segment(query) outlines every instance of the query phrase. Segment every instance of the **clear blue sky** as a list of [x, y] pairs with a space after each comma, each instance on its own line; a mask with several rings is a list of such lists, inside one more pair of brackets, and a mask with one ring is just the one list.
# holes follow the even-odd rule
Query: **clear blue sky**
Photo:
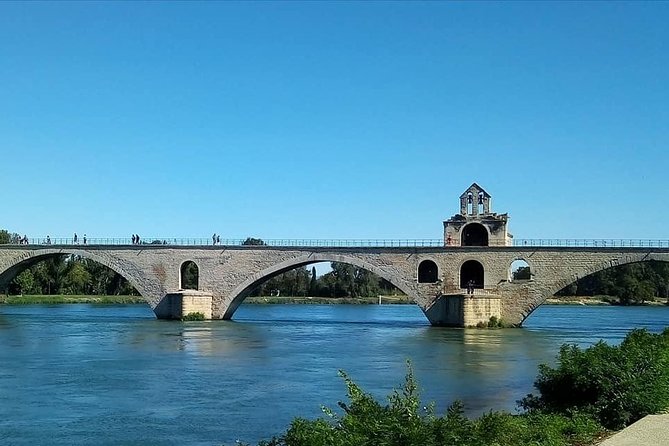
[[441, 238], [443, 221], [458, 211], [458, 195], [474, 181], [493, 195], [493, 211], [510, 213], [510, 229], [516, 238], [669, 238], [669, 3], [544, 3], [292, 2], [272, 3], [156, 2], [74, 3], [2, 2], [0, 6], [0, 145], [3, 185], [0, 227], [33, 237], [84, 234], [90, 236], [203, 236], [281, 238]]

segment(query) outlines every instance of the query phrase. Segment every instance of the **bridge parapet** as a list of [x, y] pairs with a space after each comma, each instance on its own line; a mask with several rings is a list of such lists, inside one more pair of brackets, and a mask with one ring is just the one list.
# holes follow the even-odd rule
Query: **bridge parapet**
[[[46, 243], [46, 237], [28, 238], [28, 244], [18, 246], [39, 246], [43, 247], [64, 246], [68, 247], [77, 246], [116, 246], [139, 247], [143, 248], [165, 246], [177, 247], [181, 246], [194, 247], [244, 247], [248, 249], [262, 249], [263, 246], [272, 247], [299, 248], [362, 248], [366, 247], [375, 248], [398, 247], [441, 247], [464, 248], [460, 246], [450, 246], [440, 239], [271, 239], [263, 240], [264, 245], [253, 245], [245, 244], [246, 239], [221, 239], [220, 243], [213, 244], [211, 239], [203, 238], [186, 238], [164, 237], [147, 238], [154, 242], [143, 242], [138, 245], [133, 245], [128, 238], [90, 238], [85, 245], [80, 242], [75, 244], [73, 238], [56, 238], [50, 239], [51, 243]], [[514, 239], [511, 244], [491, 240], [487, 246], [471, 246], [465, 248], [515, 247], [573, 247], [596, 248], [669, 248], [669, 240], [661, 239], [569, 239], [540, 238], [536, 239]], [[18, 244], [0, 245], [1, 246], [15, 246]]]

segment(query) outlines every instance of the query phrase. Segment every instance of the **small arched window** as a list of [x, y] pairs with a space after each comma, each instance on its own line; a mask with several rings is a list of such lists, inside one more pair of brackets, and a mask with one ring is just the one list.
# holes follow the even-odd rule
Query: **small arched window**
[[532, 276], [531, 270], [529, 264], [523, 259], [516, 259], [511, 263], [509, 280], [513, 282], [514, 281], [522, 281], [531, 280]]
[[180, 281], [180, 289], [187, 289], [198, 290], [199, 280], [199, 270], [197, 265], [192, 261], [187, 261], [182, 264], [181, 268]]
[[483, 289], [484, 287], [484, 269], [482, 264], [475, 260], [470, 260], [463, 263], [460, 272], [460, 288], [464, 289], [469, 287]]
[[435, 262], [428, 260], [424, 260], [419, 264], [418, 271], [418, 283], [434, 283], [438, 281], [438, 268]]

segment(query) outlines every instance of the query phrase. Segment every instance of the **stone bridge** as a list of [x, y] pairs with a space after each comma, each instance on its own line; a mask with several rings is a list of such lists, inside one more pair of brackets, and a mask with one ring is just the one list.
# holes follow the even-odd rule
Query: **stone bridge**
[[[469, 326], [488, 321], [492, 315], [518, 327], [548, 297], [580, 278], [604, 269], [624, 264], [654, 260], [669, 261], [669, 248], [486, 246], [405, 247], [399, 248], [331, 247], [213, 246], [128, 245], [113, 246], [96, 245], [0, 245], [0, 289], [4, 289], [13, 277], [29, 266], [51, 257], [63, 255], [74, 255], [90, 259], [111, 268], [129, 281], [147, 301], [158, 318], [179, 318], [191, 311], [201, 311], [213, 319], [231, 319], [238, 307], [256, 286], [274, 276], [295, 268], [319, 262], [342, 262], [366, 269], [387, 280], [413, 299], [433, 325]], [[197, 291], [183, 290], [180, 282], [185, 262], [194, 262], [198, 269], [199, 283]], [[529, 280], [512, 280], [511, 263], [519, 259], [524, 260], [530, 268]]]

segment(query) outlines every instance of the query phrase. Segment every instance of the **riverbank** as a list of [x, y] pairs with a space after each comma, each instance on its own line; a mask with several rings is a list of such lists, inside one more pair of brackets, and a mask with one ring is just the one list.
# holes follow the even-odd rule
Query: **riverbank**
[[[596, 306], [619, 305], [621, 304], [617, 296], [598, 295], [594, 296], [554, 296], [546, 300], [544, 304], [549, 305], [583, 305]], [[654, 301], [649, 301], [642, 304], [640, 303], [633, 304], [633, 306], [662, 306], [669, 305], [668, 299], [658, 299]]]
[[111, 296], [103, 295], [22, 295], [18, 296], [0, 296], [0, 304], [15, 305], [46, 304], [99, 304], [103, 305], [116, 304], [146, 304], [146, 300], [140, 296], [116, 295]]
[[[109, 296], [83, 295], [27, 295], [11, 296], [0, 296], [0, 304], [15, 305], [46, 304], [146, 304], [145, 300], [140, 296], [116, 295]], [[347, 297], [337, 298], [300, 296], [269, 296], [249, 297], [245, 299], [244, 303], [257, 305], [270, 304], [347, 304], [359, 305], [378, 304], [413, 304], [412, 300], [403, 294], [398, 296], [360, 297], [354, 298]]]
[[[244, 300], [245, 304], [263, 305], [278, 304], [323, 304], [328, 305], [345, 304], [352, 305], [389, 304], [415, 304], [407, 295], [384, 295], [376, 297], [344, 297], [338, 298], [303, 296], [265, 296], [249, 297]], [[110, 296], [82, 295], [22, 295], [20, 296], [0, 296], [0, 304], [14, 305], [49, 304], [147, 304], [141, 296], [115, 295]], [[555, 296], [546, 300], [545, 305], [576, 305], [601, 306], [618, 305], [617, 298], [613, 296], [565, 296], [559, 297]], [[663, 306], [668, 305], [667, 300], [663, 299], [636, 305], [655, 306]]]
[[407, 295], [387, 295], [375, 297], [344, 297], [338, 298], [302, 296], [267, 296], [249, 297], [244, 300], [244, 303], [253, 304], [345, 304], [359, 304], [363, 305], [368, 304], [412, 304], [413, 302]]

